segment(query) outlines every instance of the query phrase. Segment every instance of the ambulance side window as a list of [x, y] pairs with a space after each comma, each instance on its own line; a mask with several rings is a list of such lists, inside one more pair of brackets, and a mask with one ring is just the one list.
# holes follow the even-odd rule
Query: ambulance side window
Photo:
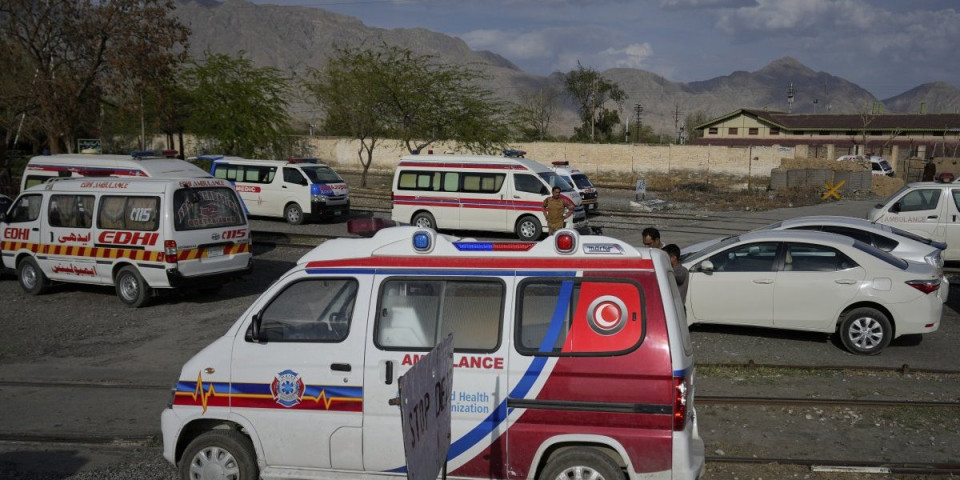
[[107, 229], [142, 231], [156, 231], [159, 226], [159, 211], [160, 201], [159, 197], [109, 196], [103, 196], [101, 200], [98, 215], [98, 228]]
[[454, 333], [454, 346], [456, 351], [493, 352], [499, 348], [505, 287], [500, 280], [408, 279], [392, 279], [384, 282], [381, 291], [375, 334], [375, 344], [385, 350], [429, 350], [450, 333]]
[[277, 295], [261, 313], [260, 335], [262, 339], [271, 342], [323, 342], [334, 343], [343, 341], [349, 333], [359, 283], [354, 279], [340, 279], [324, 278], [303, 280], [290, 285]]
[[566, 279], [530, 279], [521, 283], [518, 290], [519, 313], [515, 335], [515, 342], [518, 353], [528, 355], [555, 356], [616, 355], [631, 351], [638, 347], [643, 340], [645, 329], [645, 304], [641, 287], [631, 280], [570, 278]]
[[48, 212], [48, 222], [50, 226], [55, 227], [82, 228], [90, 228], [92, 225], [92, 214], [95, 196], [89, 195], [52, 195], [49, 203]]
[[296, 168], [286, 167], [282, 169], [283, 173], [284, 182], [289, 183], [301, 185], [306, 185], [308, 184], [304, 176]]
[[24, 195], [19, 198], [10, 210], [10, 215], [8, 219], [8, 223], [18, 223], [35, 221], [39, 218], [41, 207], [42, 195]]
[[514, 173], [514, 185], [517, 190], [523, 192], [542, 195], [547, 195], [549, 192], [541, 180], [537, 177], [527, 174], [518, 174]]

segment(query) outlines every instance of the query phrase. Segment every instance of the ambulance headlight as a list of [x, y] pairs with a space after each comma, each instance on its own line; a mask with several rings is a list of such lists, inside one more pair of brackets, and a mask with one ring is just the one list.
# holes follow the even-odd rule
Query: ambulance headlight
[[325, 203], [327, 199], [327, 197], [323, 195], [319, 194], [313, 194], [311, 197], [312, 202], [315, 203]]
[[432, 249], [435, 242], [434, 234], [432, 231], [424, 230], [417, 230], [412, 237], [412, 242], [414, 250], [419, 253], [429, 253]]

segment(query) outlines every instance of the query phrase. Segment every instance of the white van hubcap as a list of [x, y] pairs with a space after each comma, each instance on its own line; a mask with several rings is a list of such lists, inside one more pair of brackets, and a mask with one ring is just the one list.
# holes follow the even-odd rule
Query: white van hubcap
[[559, 473], [555, 479], [556, 480], [604, 480], [603, 474], [589, 467], [583, 466], [573, 466]]
[[227, 451], [217, 447], [209, 447], [197, 453], [192, 462], [190, 470], [190, 478], [197, 480], [236, 480], [240, 479], [240, 473], [239, 466], [235, 458]]

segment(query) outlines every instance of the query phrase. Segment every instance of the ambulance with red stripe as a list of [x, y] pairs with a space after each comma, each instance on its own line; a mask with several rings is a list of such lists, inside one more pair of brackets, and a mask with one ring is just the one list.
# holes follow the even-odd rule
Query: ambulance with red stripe
[[241, 315], [234, 325], [185, 364], [161, 418], [164, 458], [178, 466], [180, 479], [264, 479], [403, 478], [406, 470], [399, 407], [388, 402], [398, 396], [398, 379], [450, 333], [455, 348], [453, 388], [446, 403], [451, 410], [451, 442], [447, 463], [451, 477], [511, 479], [690, 479], [699, 477], [705, 460], [694, 407], [694, 360], [683, 308], [668, 258], [661, 250], [634, 247], [613, 238], [581, 235], [565, 228], [544, 242], [482, 242], [437, 234], [431, 229], [401, 226], [379, 230], [372, 238], [331, 239], [304, 256]]
[[55, 179], [23, 191], [8, 211], [0, 216], [0, 260], [4, 268], [15, 270], [24, 292], [41, 295], [53, 281], [114, 286], [121, 301], [133, 307], [141, 307], [157, 292], [170, 289], [195, 287], [203, 291], [215, 292], [228, 280], [252, 270], [250, 229], [237, 194], [229, 182], [212, 178], [156, 179], [87, 178], [83, 179]]
[[548, 230], [542, 207], [544, 200], [556, 185], [575, 206], [574, 214], [565, 221], [565, 226], [586, 233], [590, 233], [581, 197], [576, 189], [551, 169], [533, 160], [506, 156], [414, 155], [403, 157], [395, 171], [392, 190], [392, 220], [425, 228], [445, 230], [473, 230], [491, 232], [514, 232], [521, 240], [532, 241], [540, 239]]
[[21, 191], [55, 178], [102, 177], [139, 178], [147, 177], [158, 178], [208, 178], [212, 176], [198, 166], [182, 160], [158, 156], [152, 151], [133, 152], [129, 155], [71, 154], [44, 155], [32, 157], [26, 166], [21, 181]]

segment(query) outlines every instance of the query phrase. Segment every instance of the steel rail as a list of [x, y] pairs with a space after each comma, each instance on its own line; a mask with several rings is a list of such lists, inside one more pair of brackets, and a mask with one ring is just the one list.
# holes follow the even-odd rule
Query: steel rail
[[774, 406], [839, 406], [862, 407], [935, 407], [940, 408], [945, 407], [960, 408], [960, 402], [913, 400], [883, 400], [828, 398], [799, 398], [777, 397], [748, 397], [703, 395], [697, 394], [696, 403], [703, 404], [749, 405]]
[[766, 364], [756, 363], [751, 360], [745, 363], [696, 363], [697, 368], [719, 368], [774, 369], [803, 370], [816, 371], [821, 370], [844, 371], [882, 372], [887, 373], [899, 373], [903, 375], [914, 373], [949, 375], [960, 375], [960, 370], [925, 368], [918, 368], [912, 367], [908, 364], [904, 364], [898, 367], [841, 365], [802, 365], [780, 364]]
[[912, 462], [889, 462], [849, 460], [807, 459], [769, 457], [740, 457], [718, 456], [705, 456], [706, 463], [750, 464], [772, 464], [806, 466], [810, 467], [816, 471], [859, 473], [921, 474], [928, 475], [951, 475], [960, 474], [960, 463]]

